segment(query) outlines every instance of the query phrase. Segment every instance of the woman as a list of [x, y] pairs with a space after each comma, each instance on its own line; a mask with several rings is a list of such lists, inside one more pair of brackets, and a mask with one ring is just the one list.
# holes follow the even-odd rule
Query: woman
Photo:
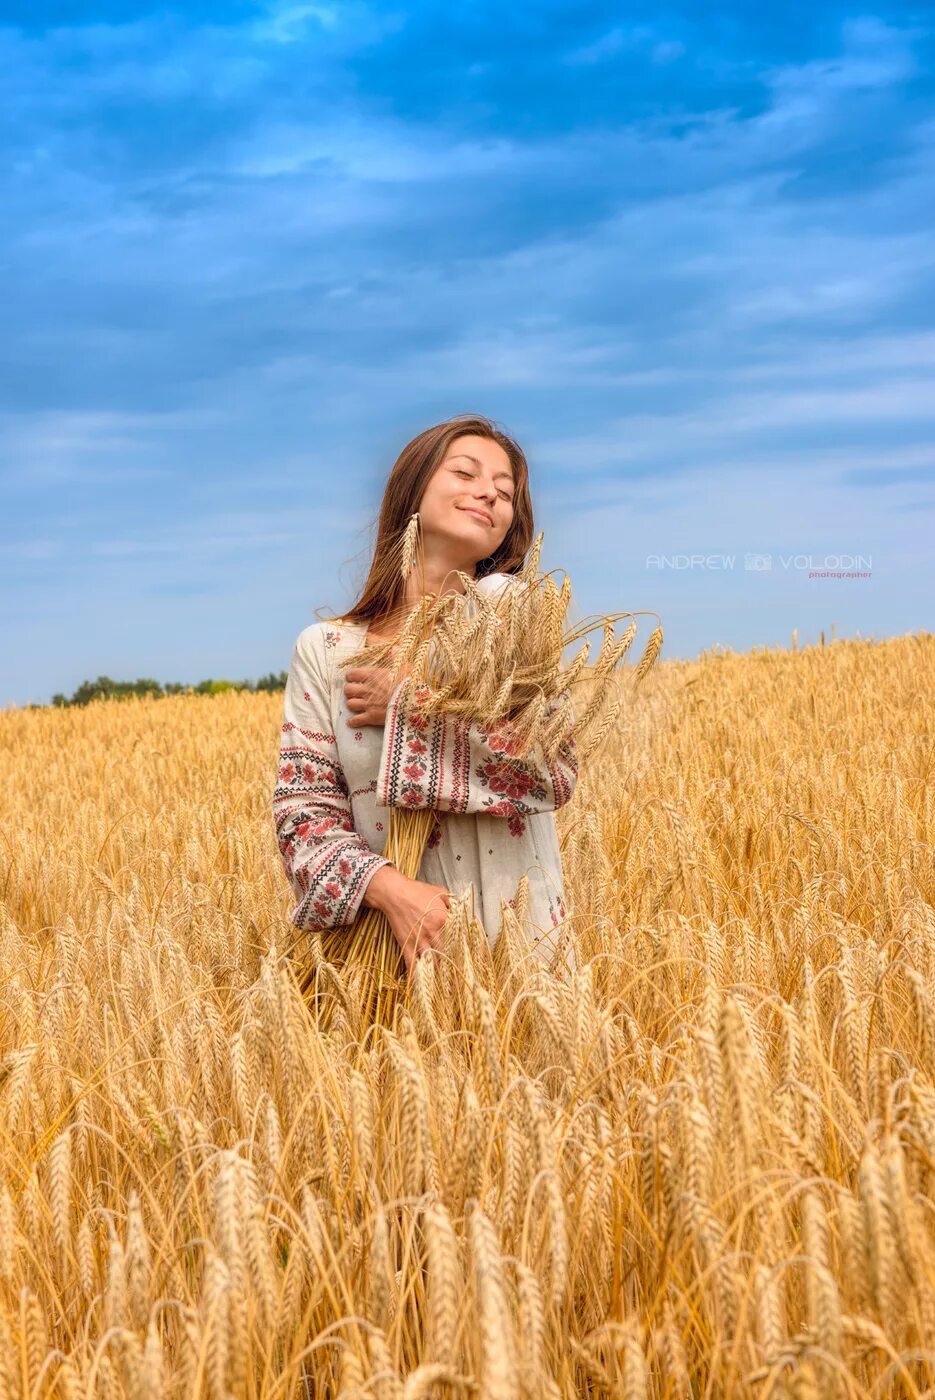
[[[493, 944], [500, 928], [500, 898], [512, 903], [520, 876], [529, 876], [528, 929], [536, 954], [551, 963], [566, 912], [553, 811], [571, 798], [578, 778], [574, 740], [569, 736], [551, 766], [537, 746], [520, 761], [509, 760], [504, 737], [450, 716], [415, 717], [408, 723], [397, 708], [405, 678], [391, 691], [386, 667], [339, 668], [340, 659], [372, 643], [391, 640], [424, 594], [464, 593], [457, 569], [473, 577], [484, 592], [509, 587], [534, 538], [527, 463], [521, 448], [484, 417], [460, 416], [420, 433], [400, 452], [385, 487], [372, 566], [361, 597], [345, 615], [306, 626], [295, 643], [286, 687], [278, 775], [272, 803], [279, 850], [298, 903], [290, 916], [295, 927], [308, 930], [351, 926], [363, 905], [384, 911], [409, 971], [420, 953], [440, 946], [450, 895], [473, 887], [474, 910]], [[437, 814], [417, 879], [409, 879], [383, 855], [391, 806], [434, 808]], [[400, 576], [394, 549], [414, 512], [420, 515], [423, 556], [406, 581]]]

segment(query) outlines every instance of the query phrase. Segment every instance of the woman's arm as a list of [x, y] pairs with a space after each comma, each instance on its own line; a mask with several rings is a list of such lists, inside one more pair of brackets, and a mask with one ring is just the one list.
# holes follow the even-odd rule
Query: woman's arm
[[351, 925], [357, 916], [369, 881], [376, 871], [392, 862], [371, 850], [354, 828], [347, 782], [339, 759], [335, 734], [331, 732], [330, 706], [320, 627], [314, 623], [302, 632], [295, 643], [286, 685], [277, 781], [272, 800], [272, 813], [284, 868], [298, 902], [290, 917], [296, 927], [309, 930]]
[[[513, 757], [512, 730], [508, 720], [488, 729], [459, 717], [401, 713], [401, 703], [412, 678], [407, 676], [399, 682], [388, 703], [376, 793], [376, 805], [389, 807], [426, 808], [459, 813], [485, 813], [509, 818], [554, 810], [570, 801], [577, 783], [578, 765], [575, 741], [570, 732], [559, 747], [554, 763], [548, 763], [540, 744], [533, 745], [523, 758]], [[546, 719], [567, 696], [565, 691], [547, 708]], [[432, 693], [424, 684], [418, 693]]]

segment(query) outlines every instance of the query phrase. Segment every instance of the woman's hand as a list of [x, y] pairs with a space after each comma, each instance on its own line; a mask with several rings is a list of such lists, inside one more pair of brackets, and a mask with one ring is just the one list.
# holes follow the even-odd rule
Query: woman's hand
[[379, 868], [371, 879], [365, 892], [364, 903], [384, 911], [399, 947], [409, 976], [418, 957], [423, 953], [442, 946], [441, 931], [447, 919], [451, 894], [445, 887], [406, 877], [393, 866]]
[[350, 668], [345, 673], [345, 695], [347, 708], [353, 712], [347, 723], [349, 727], [362, 727], [368, 725], [383, 726], [386, 721], [386, 711], [390, 697], [404, 675], [410, 674], [410, 667], [406, 667], [402, 674], [392, 682], [389, 668], [376, 666], [359, 666]]

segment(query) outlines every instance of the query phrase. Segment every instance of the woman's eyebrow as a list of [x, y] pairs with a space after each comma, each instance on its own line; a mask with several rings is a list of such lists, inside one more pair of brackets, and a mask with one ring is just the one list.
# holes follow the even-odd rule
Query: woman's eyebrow
[[[460, 457], [469, 460], [479, 467], [483, 465], [480, 460], [470, 454], [464, 453], [459, 453], [452, 456], [449, 460], [455, 460]], [[512, 482], [512, 473], [505, 471], [501, 471], [494, 474], [495, 480], [497, 477], [506, 476]]]

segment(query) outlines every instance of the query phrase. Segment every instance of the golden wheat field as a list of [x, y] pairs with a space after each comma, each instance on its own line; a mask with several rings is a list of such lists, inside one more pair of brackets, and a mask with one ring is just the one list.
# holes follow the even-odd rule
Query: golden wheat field
[[505, 924], [493, 953], [452, 901], [449, 1015], [432, 1012], [431, 982], [443, 968], [423, 958], [399, 1030], [361, 1037], [341, 977], [324, 973], [331, 1021], [316, 1030], [296, 978], [313, 949], [295, 932], [270, 814], [282, 697], [250, 693], [97, 703], [83, 709], [8, 710], [0, 715], [4, 791], [0, 873], [0, 1397], [451, 1397], [907, 1396], [935, 1395], [935, 637], [920, 635], [659, 663], [629, 701], [602, 755], [558, 814], [579, 970], [567, 985], [527, 958], [515, 925]]

